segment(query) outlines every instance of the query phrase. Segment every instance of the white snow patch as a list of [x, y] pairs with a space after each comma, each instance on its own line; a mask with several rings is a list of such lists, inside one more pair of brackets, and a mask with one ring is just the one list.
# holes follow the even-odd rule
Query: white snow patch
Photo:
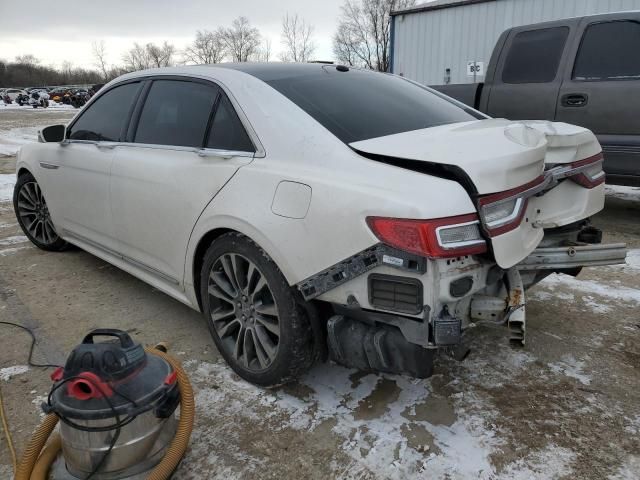
[[507, 466], [495, 480], [550, 480], [559, 478], [568, 475], [572, 472], [570, 465], [576, 458], [576, 454], [571, 450], [551, 443], [541, 450], [529, 454], [526, 459], [520, 459]]
[[0, 202], [4, 202], [12, 200], [14, 186], [16, 182], [16, 174], [0, 174]]
[[528, 296], [533, 299], [543, 301], [545, 302], [553, 300], [564, 301], [575, 301], [575, 296], [569, 293], [558, 291], [550, 292], [538, 289], [531, 292], [528, 292]]
[[17, 235], [19, 236], [12, 236], [0, 239], [0, 246], [5, 246], [18, 244], [27, 242], [29, 241], [27, 237], [22, 235]]
[[0, 380], [4, 381], [8, 381], [10, 379], [14, 376], [19, 375], [26, 373], [30, 368], [26, 365], [18, 365], [14, 366], [7, 367], [0, 369]]
[[0, 111], [10, 111], [21, 110], [31, 112], [35, 114], [41, 114], [49, 112], [53, 112], [63, 110], [68, 110], [72, 111], [77, 109], [71, 105], [60, 103], [55, 102], [50, 100], [49, 107], [45, 109], [46, 108], [40, 108], [35, 109], [30, 105], [25, 105], [21, 106], [16, 103], [6, 104], [4, 102], [0, 102]]
[[627, 273], [636, 273], [635, 271], [640, 269], [640, 249], [629, 249], [627, 253], [625, 264], [611, 265], [606, 266], [607, 269], [621, 270]]
[[[242, 418], [253, 423], [260, 422], [274, 430], [290, 429], [306, 431], [313, 430], [329, 418], [336, 422], [332, 430], [342, 441], [342, 451], [354, 461], [345, 471], [343, 464], [340, 468], [342, 478], [356, 477], [367, 472], [375, 472], [383, 478], [396, 479], [411, 477], [424, 470], [437, 479], [449, 475], [453, 478], [472, 478], [489, 479], [495, 471], [488, 458], [499, 443], [492, 430], [485, 426], [485, 418], [456, 409], [457, 419], [451, 426], [435, 425], [421, 420], [406, 418], [413, 408], [427, 399], [431, 393], [429, 381], [414, 379], [402, 376], [369, 374], [359, 379], [357, 385], [353, 387], [351, 375], [356, 371], [327, 363], [314, 369], [299, 382], [308, 388], [308, 393], [303, 399], [281, 390], [263, 390], [235, 378], [224, 364], [200, 363], [192, 375], [195, 385], [203, 385], [196, 395], [196, 403], [199, 411], [214, 418]], [[386, 405], [386, 410], [376, 418], [358, 415], [358, 410], [382, 382], [394, 382], [398, 390], [397, 398]], [[440, 451], [426, 455], [410, 447], [403, 431], [409, 424], [422, 426], [433, 435], [434, 442]], [[490, 416], [491, 408], [478, 398], [472, 398], [480, 411]]]
[[31, 247], [27, 246], [23, 246], [21, 247], [14, 247], [10, 248], [0, 249], [0, 256], [3, 257], [15, 254], [17, 252]]
[[608, 480], [638, 480], [640, 477], [640, 456], [629, 456], [623, 465], [621, 465], [616, 473], [612, 475], [608, 476]]
[[552, 371], [557, 374], [563, 374], [568, 377], [576, 379], [585, 385], [590, 385], [591, 381], [591, 377], [583, 372], [583, 369], [585, 365], [585, 361], [580, 361], [574, 358], [573, 355], [568, 354], [561, 357], [561, 361], [548, 364]]
[[640, 304], [640, 290], [618, 285], [612, 286], [590, 280], [581, 280], [568, 276], [560, 274], [552, 274], [544, 279], [540, 284], [546, 287], [566, 286], [578, 291], [588, 294], [597, 295], [608, 299], [630, 303]]
[[636, 187], [613, 185], [605, 185], [605, 195], [611, 197], [634, 201], [640, 201], [640, 187]]
[[583, 303], [593, 311], [601, 314], [609, 312], [611, 309], [610, 305], [603, 304], [597, 301], [593, 296], [588, 295], [582, 297]]
[[7, 130], [0, 130], [0, 157], [5, 156], [14, 156], [23, 145], [31, 143], [37, 142], [37, 131], [44, 127], [40, 126], [35, 127], [26, 127], [14, 128]]

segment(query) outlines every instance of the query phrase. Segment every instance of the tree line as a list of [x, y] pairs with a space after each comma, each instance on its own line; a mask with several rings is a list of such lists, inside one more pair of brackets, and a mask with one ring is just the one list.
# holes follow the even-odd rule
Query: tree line
[[[239, 16], [227, 27], [219, 27], [214, 30], [200, 30], [196, 32], [194, 40], [182, 50], [166, 41], [161, 44], [150, 43], [142, 44], [137, 42], [123, 55], [119, 64], [110, 64], [107, 60], [107, 46], [104, 41], [92, 42], [92, 55], [94, 59], [94, 68], [76, 68], [68, 61], [58, 68], [43, 65], [32, 55], [22, 55], [11, 61], [0, 60], [0, 87], [104, 83], [126, 72], [150, 68], [170, 66], [181, 64], [211, 64], [226, 61], [240, 62], [255, 61], [273, 61], [271, 40], [263, 35], [245, 16]], [[392, 11], [414, 6], [416, 0], [345, 0], [333, 39], [333, 53], [337, 63], [388, 72], [390, 56], [390, 15]], [[279, 60], [290, 62], [307, 62], [315, 59], [316, 45], [314, 26], [298, 15], [288, 13], [282, 18]]]

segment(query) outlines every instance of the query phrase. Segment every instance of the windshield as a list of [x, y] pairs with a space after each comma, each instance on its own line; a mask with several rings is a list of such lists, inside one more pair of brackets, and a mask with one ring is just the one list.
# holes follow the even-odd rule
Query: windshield
[[414, 130], [452, 123], [469, 121], [484, 118], [470, 109], [465, 109], [419, 85], [391, 75], [354, 69], [347, 71], [340, 71], [333, 66], [309, 70], [279, 78], [261, 78], [268, 84], [291, 100], [346, 144], [359, 141]]

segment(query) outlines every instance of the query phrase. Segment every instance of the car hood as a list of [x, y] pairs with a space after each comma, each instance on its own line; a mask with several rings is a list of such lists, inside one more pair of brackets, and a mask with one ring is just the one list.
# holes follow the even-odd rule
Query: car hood
[[450, 167], [461, 169], [473, 184], [478, 194], [488, 194], [512, 189], [532, 181], [543, 173], [545, 165], [545, 155], [548, 147], [547, 136], [544, 129], [521, 122], [513, 122], [501, 119], [488, 119], [479, 121], [452, 124], [411, 131], [356, 142], [349, 144], [353, 149], [366, 156], [383, 157], [386, 163], [403, 166], [403, 161], [417, 161], [437, 167]]

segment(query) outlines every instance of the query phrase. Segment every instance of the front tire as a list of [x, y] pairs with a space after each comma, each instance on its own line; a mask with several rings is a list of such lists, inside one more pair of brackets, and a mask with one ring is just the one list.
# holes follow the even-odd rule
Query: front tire
[[67, 249], [69, 245], [66, 241], [59, 237], [52, 222], [46, 201], [38, 183], [31, 173], [26, 173], [19, 176], [14, 189], [13, 200], [14, 210], [19, 224], [24, 233], [31, 242], [36, 246], [41, 249], [49, 251], [62, 251]]
[[217, 348], [233, 370], [244, 379], [260, 386], [271, 387], [287, 383], [296, 379], [310, 367], [314, 360], [312, 330], [299, 293], [288, 285], [284, 277], [271, 258], [256, 244], [248, 238], [238, 233], [230, 233], [221, 236], [212, 243], [205, 255], [201, 272], [201, 296], [204, 315]]

